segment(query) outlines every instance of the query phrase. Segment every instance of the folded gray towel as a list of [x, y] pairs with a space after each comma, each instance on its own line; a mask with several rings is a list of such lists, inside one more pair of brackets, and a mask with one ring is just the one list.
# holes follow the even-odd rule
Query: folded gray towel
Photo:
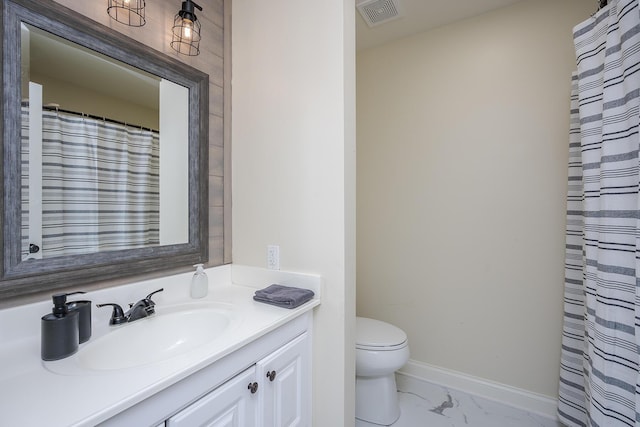
[[314, 295], [314, 292], [310, 290], [273, 284], [265, 288], [256, 291], [253, 299], [256, 301], [274, 305], [286, 308], [294, 308], [299, 306], [312, 299]]

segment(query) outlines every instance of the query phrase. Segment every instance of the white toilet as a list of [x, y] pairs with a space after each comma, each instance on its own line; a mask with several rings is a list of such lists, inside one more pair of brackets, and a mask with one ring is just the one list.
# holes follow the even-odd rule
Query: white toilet
[[377, 320], [361, 317], [356, 317], [356, 418], [368, 422], [387, 426], [392, 424], [399, 418], [400, 414], [395, 377], [395, 371], [402, 367], [409, 359], [409, 350], [407, 336], [405, 332], [393, 325]]

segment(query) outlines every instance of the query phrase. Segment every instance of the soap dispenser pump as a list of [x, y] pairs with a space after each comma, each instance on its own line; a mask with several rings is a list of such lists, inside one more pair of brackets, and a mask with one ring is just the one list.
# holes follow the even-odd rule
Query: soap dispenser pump
[[191, 285], [191, 298], [202, 298], [206, 296], [208, 292], [208, 278], [203, 268], [203, 264], [197, 264], [193, 266], [196, 267], [196, 272], [192, 278]]
[[41, 356], [42, 360], [49, 361], [58, 360], [74, 354], [78, 350], [79, 342], [79, 312], [74, 310], [69, 311], [66, 303], [66, 299], [69, 294], [55, 294], [52, 296], [53, 304], [52, 313], [44, 315], [41, 319]]

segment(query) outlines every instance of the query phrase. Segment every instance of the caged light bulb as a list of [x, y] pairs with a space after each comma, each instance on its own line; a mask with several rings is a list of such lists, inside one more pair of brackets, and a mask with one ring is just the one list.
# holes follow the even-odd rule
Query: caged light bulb
[[193, 22], [189, 20], [185, 19], [184, 21], [183, 19], [183, 27], [182, 31], [183, 35], [183, 38], [190, 40], [191, 40], [192, 36], [193, 28]]

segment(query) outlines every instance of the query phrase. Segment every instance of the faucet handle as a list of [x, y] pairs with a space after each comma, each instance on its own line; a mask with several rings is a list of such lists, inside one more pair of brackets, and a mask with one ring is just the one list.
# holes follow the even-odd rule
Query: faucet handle
[[164, 288], [161, 288], [157, 290], [153, 292], [152, 292], [148, 295], [147, 295], [146, 299], [149, 300], [151, 300], [151, 298], [154, 294], [164, 291]]
[[151, 293], [141, 302], [144, 304], [144, 308], [147, 315], [151, 315], [155, 313], [155, 305], [156, 303], [150, 298], [155, 294], [161, 292], [165, 289], [161, 288]]
[[113, 308], [112, 314], [111, 318], [109, 322], [110, 325], [119, 325], [127, 322], [128, 320], [123, 311], [120, 305], [113, 303], [107, 303], [103, 304], [95, 304], [99, 308], [107, 306], [112, 306]]

